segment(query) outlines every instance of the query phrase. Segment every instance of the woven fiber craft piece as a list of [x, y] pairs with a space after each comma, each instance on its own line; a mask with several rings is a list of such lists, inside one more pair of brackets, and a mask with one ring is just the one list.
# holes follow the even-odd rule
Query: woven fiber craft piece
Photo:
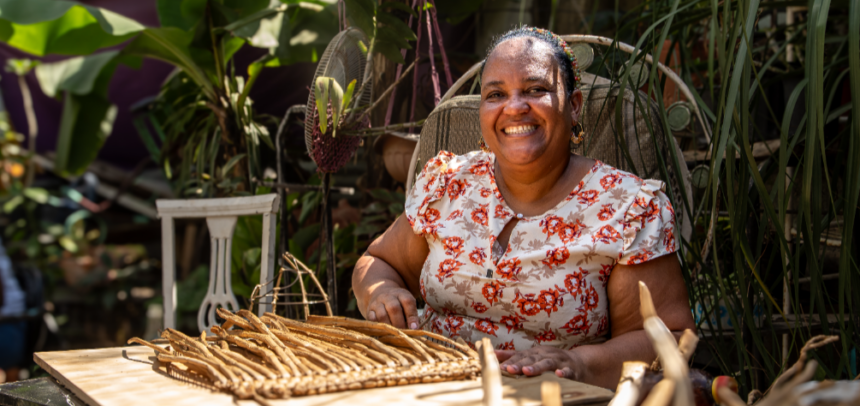
[[[266, 400], [376, 387], [475, 379], [481, 370], [478, 354], [462, 341], [457, 342], [433, 333], [417, 330], [401, 330], [385, 324], [339, 317], [310, 316], [307, 322], [300, 322], [269, 313], [259, 317], [247, 310], [240, 310], [236, 314], [224, 309], [218, 309], [218, 315], [226, 322], [210, 329], [215, 336], [190, 337], [170, 328], [162, 332], [162, 339], [150, 342], [134, 337], [128, 342], [147, 346], [155, 350], [158, 361], [166, 364], [170, 376], [216, 390], [228, 392], [241, 399], [253, 399], [265, 405]], [[170, 344], [165, 348], [159, 344]]]

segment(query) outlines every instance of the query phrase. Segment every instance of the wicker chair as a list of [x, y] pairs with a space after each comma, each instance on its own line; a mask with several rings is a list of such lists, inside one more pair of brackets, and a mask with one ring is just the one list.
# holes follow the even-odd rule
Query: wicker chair
[[[671, 190], [681, 234], [685, 239], [689, 239], [692, 229], [687, 211], [682, 209], [683, 199], [692, 204], [692, 193], [689, 171], [681, 157], [678, 167], [672, 163], [670, 148], [674, 148], [678, 158], [683, 156], [673, 136], [663, 137], [660, 114], [656, 106], [644, 93], [628, 89], [624, 94], [622, 110], [623, 141], [615, 118], [616, 101], [621, 87], [605, 78], [583, 73], [581, 88], [584, 102], [583, 111], [580, 119], [586, 129], [585, 142], [577, 153], [596, 159], [644, 178], [664, 179]], [[444, 150], [457, 154], [463, 154], [477, 149], [481, 135], [479, 115], [480, 95], [447, 96], [426, 119], [410, 165], [407, 181], [407, 190], [411, 188], [416, 175], [428, 160]], [[648, 107], [649, 118], [656, 134], [651, 134], [648, 128], [648, 121], [638, 105]], [[660, 156], [664, 157], [669, 173], [661, 174]], [[683, 188], [678, 184], [676, 172], [680, 172], [684, 184]], [[627, 157], [619, 141], [624, 142], [631, 156]]]

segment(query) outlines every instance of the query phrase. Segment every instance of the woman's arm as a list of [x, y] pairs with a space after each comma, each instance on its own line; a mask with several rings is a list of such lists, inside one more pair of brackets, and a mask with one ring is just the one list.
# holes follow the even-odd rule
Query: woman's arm
[[695, 330], [695, 325], [690, 308], [687, 289], [682, 276], [679, 262], [676, 255], [670, 253], [639, 265], [616, 265], [611, 274], [607, 288], [610, 315], [611, 339], [601, 344], [587, 345], [566, 351], [551, 347], [539, 346], [526, 351], [497, 351], [496, 353], [507, 372], [515, 374], [536, 375], [553, 370], [559, 376], [611, 389], [617, 386], [623, 362], [637, 360], [651, 363], [657, 356], [643, 329], [643, 321], [640, 314], [638, 282], [642, 281], [649, 287], [659, 317], [677, 336], [686, 329]]
[[360, 258], [356, 264], [352, 279], [353, 287], [359, 310], [366, 319], [389, 324], [399, 328], [417, 328], [419, 324], [415, 298], [419, 293], [419, 277], [424, 262], [429, 252], [429, 248], [425, 238], [414, 233], [405, 217], [401, 215], [388, 230], [371, 244], [364, 256]]

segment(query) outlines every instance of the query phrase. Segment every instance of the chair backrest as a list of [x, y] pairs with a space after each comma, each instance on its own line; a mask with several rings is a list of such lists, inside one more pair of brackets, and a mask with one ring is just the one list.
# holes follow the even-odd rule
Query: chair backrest
[[[215, 318], [217, 307], [223, 307], [235, 312], [240, 309], [232, 289], [231, 280], [231, 256], [232, 238], [238, 216], [263, 214], [263, 222], [260, 282], [260, 295], [266, 295], [272, 291], [274, 274], [276, 215], [280, 208], [278, 194], [268, 194], [258, 196], [227, 198], [177, 200], [160, 199], [156, 201], [157, 212], [162, 222], [162, 259], [164, 306], [164, 328], [176, 328], [175, 314], [177, 299], [175, 272], [174, 218], [206, 218], [211, 243], [210, 278], [206, 295], [198, 312], [198, 328], [208, 333], [211, 326], [217, 324]], [[259, 307], [259, 315], [271, 310], [272, 304], [260, 302]]]
[[[683, 199], [692, 204], [692, 192], [689, 172], [683, 159], [683, 155], [674, 138], [663, 136], [662, 120], [656, 104], [643, 93], [627, 89], [622, 100], [622, 126], [616, 124], [616, 102], [621, 87], [607, 79], [583, 72], [581, 89], [583, 94], [584, 106], [580, 119], [586, 130], [584, 145], [578, 153], [598, 160], [641, 177], [661, 179], [667, 182], [676, 206], [682, 205]], [[454, 97], [438, 105], [425, 120], [410, 168], [407, 189], [411, 188], [416, 175], [427, 161], [443, 150], [459, 155], [477, 150], [481, 135], [479, 112], [480, 95], [468, 95]], [[676, 213], [682, 236], [688, 239], [692, 231], [689, 219], [682, 207], [676, 207]], [[660, 159], [662, 155], [668, 171], [664, 176], [661, 170]], [[680, 159], [680, 165], [673, 165], [672, 152]], [[683, 185], [678, 182], [676, 173], [680, 173]], [[653, 132], [649, 130], [649, 121]]]

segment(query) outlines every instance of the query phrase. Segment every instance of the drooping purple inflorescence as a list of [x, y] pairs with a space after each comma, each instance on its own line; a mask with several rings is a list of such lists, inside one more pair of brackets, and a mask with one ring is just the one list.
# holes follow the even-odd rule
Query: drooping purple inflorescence
[[[312, 136], [313, 142], [312, 146], [313, 158], [318, 167], [318, 171], [324, 173], [333, 173], [343, 168], [361, 144], [361, 138], [356, 136], [352, 136], [341, 133], [334, 137], [331, 116], [331, 107], [327, 107], [327, 113], [329, 125], [325, 134], [322, 133], [319, 128], [319, 113], [316, 108], [311, 118], [314, 124]], [[370, 127], [369, 117], [365, 116], [362, 121], [347, 128], [340, 128], [340, 132], [353, 131]]]

